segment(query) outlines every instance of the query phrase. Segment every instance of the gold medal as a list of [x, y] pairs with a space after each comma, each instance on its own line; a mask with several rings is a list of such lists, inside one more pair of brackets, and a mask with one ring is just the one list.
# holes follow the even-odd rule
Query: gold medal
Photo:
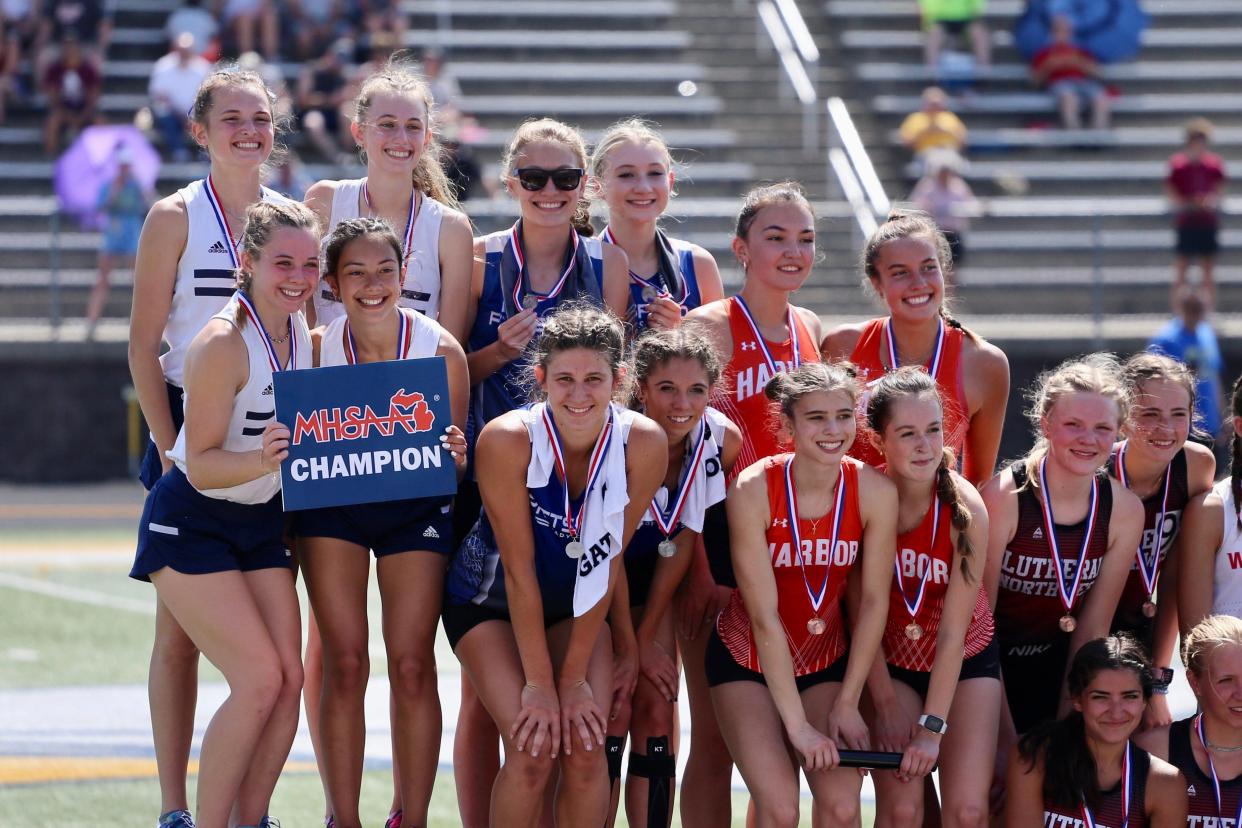
[[913, 641], [917, 641], [923, 636], [924, 632], [923, 628], [916, 622], [912, 622], [905, 627], [904, 632], [907, 638]]
[[1068, 614], [1061, 617], [1058, 623], [1059, 627], [1063, 632], [1071, 633], [1077, 628], [1076, 619], [1071, 615]]
[[1157, 611], [1157, 606], [1152, 600], [1146, 600], [1142, 606], [1142, 612], [1145, 617], [1150, 618], [1155, 618]]
[[826, 630], [826, 622], [821, 618], [817, 616], [808, 620], [807, 625], [808, 631], [813, 635], [822, 635]]

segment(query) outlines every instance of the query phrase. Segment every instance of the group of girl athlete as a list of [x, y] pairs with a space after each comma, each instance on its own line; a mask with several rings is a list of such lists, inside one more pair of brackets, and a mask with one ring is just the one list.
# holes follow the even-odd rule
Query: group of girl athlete
[[[575, 129], [547, 118], [520, 125], [500, 167], [519, 214], [512, 228], [475, 239], [437, 162], [431, 93], [417, 74], [394, 62], [362, 83], [351, 130], [366, 160], [366, 178], [317, 182], [299, 204], [265, 189], [260, 178], [279, 136], [271, 91], [251, 72], [216, 71], [199, 88], [190, 130], [211, 161], [208, 175], [155, 204], [146, 220], [136, 264], [129, 361], [151, 440], [142, 475], [148, 489], [132, 576], [153, 582], [159, 600], [148, 690], [165, 827], [275, 826], [267, 810], [306, 703], [331, 827], [357, 828], [364, 753], [370, 556], [375, 554], [390, 693], [394, 793], [388, 828], [426, 826], [443, 730], [434, 645], [440, 623], [461, 665], [461, 696], [452, 757], [463, 826], [610, 826], [623, 806], [630, 826], [668, 826], [676, 803], [680, 680], [688, 687], [691, 740], [679, 798], [683, 826], [728, 826], [735, 764], [750, 791], [748, 819], [758, 826], [798, 825], [800, 773], [812, 789], [815, 825], [859, 825], [861, 774], [840, 764], [843, 750], [899, 753], [899, 768], [875, 773], [876, 825], [1017, 826], [1236, 826], [1242, 793], [1242, 439], [1234, 435], [1232, 476], [1215, 485], [1214, 455], [1192, 440], [1196, 382], [1183, 364], [1155, 354], [1075, 358], [1041, 375], [1030, 393], [1034, 445], [1024, 457], [995, 473], [1010, 378], [1005, 354], [949, 316], [943, 288], [952, 263], [944, 236], [923, 214], [895, 212], [865, 244], [862, 279], [888, 310], [884, 318], [825, 330], [818, 315], [789, 302], [816, 265], [816, 216], [796, 183], [758, 187], [744, 196], [731, 248], [745, 274], [739, 293], [726, 298], [713, 256], [659, 228], [675, 183], [668, 146], [648, 124], [627, 120], [606, 130], [590, 155]], [[278, 371], [437, 356], [446, 362], [452, 421], [439, 437], [459, 476], [458, 495], [282, 513], [278, 473], [291, 433], [276, 416], [271, 386]], [[200, 652], [223, 673], [230, 691], [202, 738], [193, 818], [186, 794]], [[1172, 723], [1165, 695], [1178, 636], [1201, 713]], [[301, 573], [312, 605], [305, 655], [295, 574]], [[593, 232], [587, 193], [606, 207], [607, 228]], [[1242, 392], [1234, 388], [1235, 429], [1242, 425]]]

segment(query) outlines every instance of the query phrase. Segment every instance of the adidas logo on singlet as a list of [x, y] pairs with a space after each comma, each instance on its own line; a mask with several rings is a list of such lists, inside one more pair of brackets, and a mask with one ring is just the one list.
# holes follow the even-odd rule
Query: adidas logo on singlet
[[227, 253], [226, 249], [221, 241], [217, 240], [209, 247], [208, 253], [211, 254], [218, 253], [223, 254]]
[[273, 384], [269, 383], [266, 387], [260, 394], [266, 396], [273, 394]]
[[439, 539], [440, 536], [437, 530], [433, 526], [428, 526], [421, 535], [425, 538]]
[[1034, 539], [1043, 539], [1044, 535], [1041, 527], [1036, 527], [1031, 537]]

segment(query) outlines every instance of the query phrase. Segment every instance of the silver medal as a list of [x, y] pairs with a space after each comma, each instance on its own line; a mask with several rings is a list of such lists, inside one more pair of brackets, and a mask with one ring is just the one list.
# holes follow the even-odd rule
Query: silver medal
[[658, 544], [657, 547], [658, 554], [662, 557], [668, 558], [674, 556], [677, 550], [675, 543], [670, 539], [665, 539]]
[[540, 301], [538, 297], [529, 294], [523, 297], [521, 304], [524, 309], [533, 309], [537, 307]]
[[655, 299], [657, 295], [656, 290], [649, 285], [648, 286], [644, 286], [641, 292], [642, 298], [644, 302], [649, 302]]
[[583, 543], [576, 539], [566, 544], [565, 551], [567, 556], [573, 559], [580, 559], [585, 553], [585, 547]]

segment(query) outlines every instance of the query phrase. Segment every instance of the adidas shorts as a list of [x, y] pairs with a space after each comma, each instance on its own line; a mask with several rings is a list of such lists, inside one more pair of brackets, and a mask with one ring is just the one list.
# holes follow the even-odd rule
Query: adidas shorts
[[340, 539], [372, 550], [377, 558], [392, 554], [411, 551], [429, 551], [449, 555], [453, 552], [453, 524], [450, 506], [451, 498], [423, 498], [300, 511], [294, 514], [294, 532], [297, 537], [324, 537]]
[[270, 568], [291, 568], [292, 558], [284, 543], [284, 516], [279, 493], [264, 504], [244, 504], [208, 497], [195, 490], [180, 469], [175, 467], [158, 479], [147, 497], [140, 523], [136, 559], [129, 576], [149, 582], [149, 575], [167, 567], [184, 574], [206, 574], [225, 571], [252, 571]]

